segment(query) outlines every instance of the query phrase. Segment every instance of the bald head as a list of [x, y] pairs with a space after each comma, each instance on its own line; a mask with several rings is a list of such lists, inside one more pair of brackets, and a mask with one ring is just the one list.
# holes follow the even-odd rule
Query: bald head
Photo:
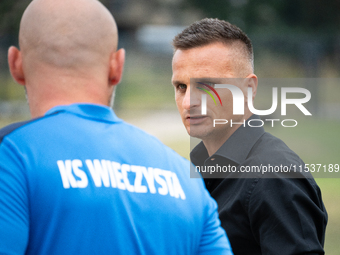
[[114, 19], [108, 10], [97, 0], [33, 0], [26, 10], [21, 21], [19, 37], [19, 43], [23, 56], [24, 62], [26, 61], [28, 66], [32, 66], [36, 63], [41, 63], [49, 65], [53, 67], [64, 69], [82, 69], [85, 67], [97, 66], [102, 64], [107, 65], [111, 53], [117, 49], [117, 28]]
[[25, 86], [30, 109], [32, 117], [41, 116], [54, 106], [77, 103], [90, 103], [110, 105], [115, 86], [120, 82], [123, 71], [125, 56], [124, 49], [117, 50], [118, 39], [116, 24], [110, 12], [97, 0], [33, 0], [24, 13], [20, 26], [19, 39], [20, 50], [13, 46], [9, 48], [8, 55], [9, 68], [13, 78], [18, 83]]

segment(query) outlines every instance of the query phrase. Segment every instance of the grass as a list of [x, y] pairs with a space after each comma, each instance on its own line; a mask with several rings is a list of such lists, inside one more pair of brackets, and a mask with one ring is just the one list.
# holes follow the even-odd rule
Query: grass
[[340, 248], [339, 238], [340, 234], [340, 179], [332, 179], [318, 178], [316, 180], [322, 192], [322, 195], [325, 206], [328, 213], [328, 224], [326, 229], [325, 250], [327, 255], [335, 255], [339, 254]]

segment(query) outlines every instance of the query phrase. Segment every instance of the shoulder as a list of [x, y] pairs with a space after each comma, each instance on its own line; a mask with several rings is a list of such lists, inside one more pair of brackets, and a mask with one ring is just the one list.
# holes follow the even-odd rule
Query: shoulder
[[300, 171], [304, 166], [303, 160], [280, 139], [268, 133], [264, 133], [254, 146], [251, 151], [247, 160], [249, 165], [256, 165], [262, 172], [256, 175], [258, 177], [252, 186], [251, 197], [263, 201], [264, 199], [268, 199], [274, 201], [275, 197], [280, 200], [285, 199], [287, 203], [297, 199], [298, 197], [312, 201], [320, 207], [322, 207], [321, 192], [313, 177], [310, 172]]
[[[278, 201], [290, 203], [294, 200], [298, 199], [313, 201], [320, 209], [322, 206], [321, 192], [312, 175], [308, 172], [300, 171], [300, 166], [304, 166], [304, 161], [280, 139], [268, 133], [264, 133], [259, 139], [253, 147], [243, 165], [249, 166], [249, 170], [255, 170], [250, 174], [255, 179], [245, 179], [244, 182], [247, 186], [247, 202], [257, 202], [262, 203], [267, 200], [273, 202]], [[249, 177], [249, 171], [245, 174]]]
[[0, 130], [0, 145], [1, 143], [5, 137], [18, 130], [22, 128], [31, 123], [35, 122], [38, 119], [33, 119], [31, 120], [30, 120], [14, 123], [4, 127], [1, 129]]
[[47, 115], [31, 119], [30, 120], [13, 123], [0, 129], [0, 145], [1, 145], [5, 138], [10, 137], [14, 138], [15, 137], [21, 141], [19, 142], [27, 141], [25, 140], [30, 140], [29, 137], [33, 135], [33, 137], [42, 136], [44, 135], [44, 132], [46, 128], [43, 123], [49, 122], [45, 120], [51, 119], [51, 117], [56, 115], [52, 114], [54, 115]]
[[268, 155], [268, 157], [271, 156], [275, 159], [281, 159], [285, 158], [287, 159], [301, 161], [301, 160], [296, 153], [289, 148], [282, 140], [266, 132], [261, 137], [254, 146], [252, 150], [255, 156], [256, 155], [262, 156], [264, 155]]
[[[268, 133], [264, 133], [256, 143], [251, 150], [247, 157], [245, 164], [248, 165], [253, 165], [270, 168], [270, 167], [275, 166], [280, 167], [280, 170], [276, 172], [292, 172], [293, 170], [297, 170], [305, 164], [302, 159], [292, 150], [280, 139]], [[309, 174], [304, 176], [312, 177]], [[289, 171], [287, 169], [288, 166]], [[283, 169], [284, 171], [280, 171]]]

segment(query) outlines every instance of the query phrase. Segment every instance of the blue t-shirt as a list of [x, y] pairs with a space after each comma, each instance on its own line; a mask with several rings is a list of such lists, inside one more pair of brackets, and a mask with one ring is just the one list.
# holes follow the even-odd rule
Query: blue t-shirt
[[74, 105], [54, 107], [45, 116], [25, 123], [13, 124], [0, 130], [0, 254], [92, 254], [168, 254], [232, 254], [229, 243], [219, 221], [216, 204], [207, 192], [201, 179], [189, 178], [189, 162], [161, 143], [155, 138], [117, 118], [111, 109], [104, 106], [88, 104], [74, 104]]

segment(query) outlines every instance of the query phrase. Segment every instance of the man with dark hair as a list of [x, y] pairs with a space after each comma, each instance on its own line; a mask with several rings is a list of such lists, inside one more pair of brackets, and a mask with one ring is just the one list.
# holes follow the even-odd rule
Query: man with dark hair
[[[320, 190], [310, 173], [297, 173], [287, 178], [284, 173], [262, 174], [250, 174], [240, 171], [246, 167], [265, 165], [277, 166], [304, 165], [301, 159], [279, 139], [265, 132], [263, 127], [254, 127], [247, 123], [260, 121], [259, 117], [252, 114], [248, 106], [248, 100], [253, 100], [256, 94], [258, 80], [254, 72], [252, 44], [248, 37], [237, 27], [225, 21], [214, 19], [204, 19], [190, 25], [174, 38], [173, 74], [172, 81], [175, 88], [176, 103], [187, 131], [192, 136], [202, 140], [191, 152], [190, 157], [197, 169], [208, 169], [215, 166], [230, 167], [235, 170], [222, 175], [203, 175], [207, 189], [218, 204], [221, 222], [229, 237], [231, 245], [235, 254], [283, 254], [324, 254], [323, 246], [327, 221], [327, 214], [322, 201]], [[232, 83], [236, 90], [241, 90], [245, 96], [250, 91], [249, 95], [244, 97], [244, 114], [233, 114], [233, 98], [230, 90], [216, 88], [213, 84], [225, 84]], [[203, 98], [203, 93], [210, 92], [218, 95], [220, 105]], [[231, 125], [215, 125], [215, 119], [227, 119]], [[206, 105], [204, 110], [203, 99]]]
[[232, 254], [225, 232], [220, 226], [216, 203], [205, 189], [202, 179], [189, 179], [189, 162], [184, 159], [149, 135], [117, 118], [109, 106], [116, 86], [121, 80], [125, 56], [124, 49], [117, 50], [118, 36], [116, 24], [110, 12], [97, 0], [33, 0], [24, 13], [21, 23], [19, 35], [20, 50], [15, 47], [9, 48], [8, 61], [13, 79], [26, 88], [32, 120], [11, 125], [0, 130], [0, 254], [63, 254], [187, 254]]

